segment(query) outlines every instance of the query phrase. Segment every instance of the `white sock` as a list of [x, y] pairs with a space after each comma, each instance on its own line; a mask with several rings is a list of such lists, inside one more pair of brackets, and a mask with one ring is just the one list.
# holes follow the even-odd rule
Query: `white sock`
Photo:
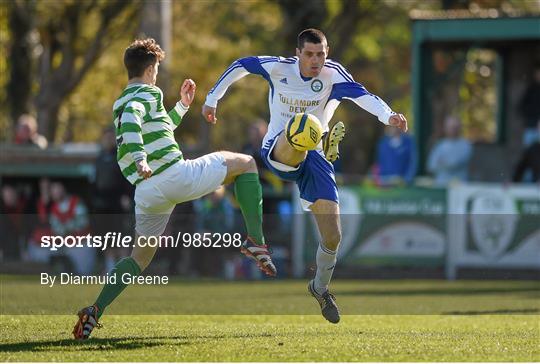
[[317, 293], [321, 294], [328, 290], [328, 285], [331, 279], [337, 259], [336, 256], [336, 252], [326, 248], [321, 244], [319, 244], [316, 257], [316, 263], [317, 267], [316, 274], [314, 280], [314, 287]]

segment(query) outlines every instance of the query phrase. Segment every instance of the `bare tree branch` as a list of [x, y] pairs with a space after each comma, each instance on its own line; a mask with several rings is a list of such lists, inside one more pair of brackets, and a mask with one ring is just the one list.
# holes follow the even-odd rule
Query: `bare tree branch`
[[[133, 28], [131, 20], [139, 8], [140, 1], [132, 2], [118, 0], [110, 1], [100, 6], [97, 0], [85, 2], [74, 2], [64, 7], [59, 19], [55, 18], [42, 28], [43, 52], [41, 59], [40, 86], [39, 92], [36, 98], [36, 106], [38, 110], [38, 120], [40, 124], [40, 131], [45, 133], [48, 138], [53, 139], [56, 133], [57, 114], [62, 102], [75, 88], [81, 81], [106, 47], [119, 36], [125, 34], [125, 31]], [[76, 46], [80, 40], [84, 24], [82, 20], [88, 13], [95, 11], [99, 12], [99, 24], [96, 32], [87, 46], [80, 49]], [[120, 16], [123, 12], [128, 12], [129, 17], [122, 17], [127, 20], [118, 25], [121, 30], [115, 33], [112, 29]], [[60, 57], [60, 64], [55, 68], [51, 61], [56, 57]], [[77, 67], [78, 62], [82, 64]]]

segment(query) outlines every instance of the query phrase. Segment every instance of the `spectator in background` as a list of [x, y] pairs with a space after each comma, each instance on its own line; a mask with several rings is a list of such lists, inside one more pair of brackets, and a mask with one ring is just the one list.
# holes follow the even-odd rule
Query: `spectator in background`
[[37, 133], [37, 124], [36, 119], [32, 116], [28, 114], [24, 114], [19, 117], [17, 123], [15, 137], [15, 143], [21, 145], [26, 145], [33, 146], [38, 148], [43, 149], [47, 148], [47, 141], [45, 137]]
[[520, 111], [523, 117], [524, 125], [523, 143], [526, 147], [532, 144], [538, 140], [540, 134], [537, 128], [537, 124], [540, 120], [540, 63], [537, 63], [534, 68], [532, 79], [532, 81], [526, 89], [519, 105]]
[[[115, 131], [113, 127], [104, 129], [101, 140], [101, 150], [95, 161], [95, 178], [94, 189], [93, 208], [96, 213], [113, 214], [119, 214], [129, 211], [129, 205], [133, 195], [133, 187], [123, 176], [117, 162], [117, 151]], [[126, 202], [127, 201], [128, 208], [126, 211]]]
[[[212, 193], [200, 199], [193, 202], [200, 228], [198, 232], [214, 234], [217, 233], [222, 235], [226, 233], [231, 235], [238, 231], [234, 230], [235, 216], [235, 212], [233, 206], [227, 197], [226, 188], [221, 186]], [[193, 256], [192, 262], [192, 268], [199, 269], [199, 273], [206, 275], [215, 275], [221, 272], [221, 266], [223, 263], [223, 259], [222, 255], [217, 253], [215, 249], [192, 249]], [[234, 255], [238, 254], [235, 250]]]
[[[53, 181], [50, 187], [50, 194], [52, 202], [50, 217], [50, 221], [51, 229], [54, 235], [63, 236], [82, 236], [86, 235], [90, 232], [87, 208], [81, 199], [77, 196], [68, 194], [63, 184], [58, 181]], [[65, 248], [64, 253], [70, 258], [75, 274], [85, 275], [93, 273], [96, 253], [95, 248], [85, 246], [83, 247], [77, 247]]]
[[40, 247], [42, 237], [53, 235], [50, 225], [50, 218], [52, 203], [50, 195], [50, 180], [46, 178], [41, 178], [39, 181], [39, 194], [36, 199], [33, 213], [35, 213], [35, 225], [33, 225], [33, 230], [30, 236], [27, 248], [27, 258], [32, 261], [48, 263], [50, 258], [51, 252], [49, 249]]
[[438, 186], [445, 186], [454, 181], [468, 181], [468, 167], [472, 152], [472, 147], [469, 141], [461, 137], [461, 124], [460, 120], [454, 117], [447, 117], [444, 123], [444, 129], [445, 137], [436, 143], [429, 156], [427, 170], [435, 175], [435, 184]]
[[[176, 205], [173, 211], [168, 225], [165, 231], [164, 235], [175, 235], [179, 232], [188, 236], [193, 236], [194, 233], [200, 232], [198, 225], [198, 217], [195, 213], [195, 209], [193, 201], [187, 201], [180, 204]], [[156, 253], [159, 257], [164, 256], [168, 262], [168, 275], [189, 275], [191, 269], [193, 249], [189, 248], [166, 247], [158, 250]]]
[[[101, 140], [101, 150], [95, 162], [95, 177], [92, 206], [94, 215], [92, 220], [93, 224], [94, 232], [98, 235], [104, 236], [107, 232], [112, 232], [121, 233], [127, 235], [131, 234], [131, 218], [130, 213], [132, 209], [131, 203], [134, 192], [133, 186], [123, 176], [117, 162], [116, 147], [116, 137], [114, 128], [111, 127], [104, 129]], [[126, 252], [119, 248], [112, 248], [104, 251], [105, 257], [105, 271], [109, 272], [119, 258], [125, 256]]]
[[405, 183], [410, 184], [412, 183], [417, 171], [417, 158], [416, 147], [413, 139], [410, 135], [402, 133], [400, 129], [389, 125], [385, 130], [385, 135], [379, 140], [377, 148], [377, 175], [381, 185], [393, 185]]
[[523, 182], [523, 177], [529, 170], [532, 174], [532, 182], [540, 182], [540, 119], [537, 123], [537, 140], [528, 147], [525, 150], [521, 156], [513, 175], [513, 182]]
[[18, 259], [20, 251], [19, 246], [21, 238], [23, 226], [23, 219], [26, 206], [26, 201], [21, 196], [15, 187], [6, 184], [2, 186], [1, 192], [0, 211], [0, 228], [1, 234], [0, 257], [2, 260], [6, 259]]
[[283, 181], [278, 177], [269, 171], [262, 159], [261, 152], [262, 142], [265, 135], [267, 133], [268, 125], [264, 120], [258, 119], [252, 124], [250, 124], [248, 132], [248, 143], [243, 146], [241, 152], [245, 154], [250, 155], [255, 159], [259, 173], [260, 182], [263, 187], [270, 187], [277, 191], [281, 191], [283, 187]]
[[248, 131], [248, 142], [242, 148], [241, 152], [245, 154], [253, 156], [256, 162], [257, 166], [259, 170], [265, 168], [265, 165], [261, 158], [260, 152], [263, 138], [267, 131], [268, 126], [266, 122], [261, 119], [257, 119], [254, 123], [250, 124]]

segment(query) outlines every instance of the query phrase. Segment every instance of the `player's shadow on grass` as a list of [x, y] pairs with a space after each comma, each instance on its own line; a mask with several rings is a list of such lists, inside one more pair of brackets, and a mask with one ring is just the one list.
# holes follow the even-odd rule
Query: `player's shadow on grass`
[[336, 294], [347, 296], [419, 296], [423, 295], [428, 296], [432, 295], [435, 296], [471, 295], [500, 294], [516, 294], [514, 293], [536, 296], [540, 296], [540, 285], [531, 285], [531, 286], [508, 288], [481, 288], [475, 287], [467, 288], [463, 287], [455, 288], [437, 288], [415, 289], [410, 289], [386, 290], [382, 289], [378, 290], [365, 290], [361, 289], [355, 290], [336, 290]]
[[185, 340], [185, 337], [181, 338], [169, 337], [120, 337], [118, 338], [92, 338], [86, 341], [78, 341], [69, 339], [59, 340], [22, 342], [18, 343], [0, 344], [0, 351], [5, 352], [32, 351], [36, 352], [43, 351], [50, 351], [56, 349], [68, 350], [93, 349], [103, 350], [114, 349], [122, 349], [127, 350], [143, 348], [149, 348], [166, 344], [162, 341], [158, 341], [164, 339], [173, 340], [180, 339], [174, 343], [179, 345], [186, 344], [180, 340]]
[[128, 337], [106, 338], [94, 338], [84, 341], [78, 341], [70, 339], [43, 341], [34, 341], [4, 344], [0, 344], [0, 352], [10, 352], [33, 351], [31, 352], [49, 351], [57, 349], [77, 351], [90, 349], [105, 350], [129, 350], [154, 347], [174, 344], [175, 345], [190, 345], [194, 341], [202, 339], [207, 340], [216, 340], [236, 338], [249, 338], [270, 337], [273, 335], [266, 333], [260, 334], [243, 334], [201, 335], [179, 336], [143, 337]]
[[444, 315], [485, 315], [508, 314], [535, 314], [540, 313], [540, 309], [530, 308], [523, 309], [509, 309], [487, 310], [482, 310], [478, 311], [474, 310], [470, 311], [451, 311], [441, 313]]

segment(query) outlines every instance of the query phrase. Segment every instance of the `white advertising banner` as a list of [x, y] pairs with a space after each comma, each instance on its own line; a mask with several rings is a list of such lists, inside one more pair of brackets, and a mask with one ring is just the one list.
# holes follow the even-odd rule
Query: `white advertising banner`
[[448, 278], [455, 278], [457, 269], [461, 267], [482, 268], [507, 268], [540, 269], [540, 186], [504, 186], [489, 184], [469, 184], [450, 187], [448, 191], [448, 237], [447, 274]]

